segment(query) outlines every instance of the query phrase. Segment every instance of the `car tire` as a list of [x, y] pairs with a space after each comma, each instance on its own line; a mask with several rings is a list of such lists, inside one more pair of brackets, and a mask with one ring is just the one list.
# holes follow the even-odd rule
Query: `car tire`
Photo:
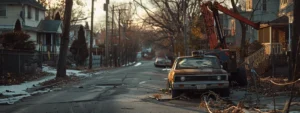
[[170, 87], [171, 89], [171, 86], [169, 82], [168, 80], [166, 83], [166, 89], [169, 94], [171, 92]]
[[221, 95], [219, 96], [224, 97], [229, 97], [230, 95], [230, 89], [228, 88], [224, 88], [223, 90], [222, 88], [220, 93]]
[[180, 93], [181, 94], [179, 90], [172, 89], [171, 91], [171, 95], [172, 99], [174, 99], [178, 97], [179, 95], [180, 97]]
[[240, 67], [239, 69], [238, 67], [237, 73], [235, 77], [236, 82], [240, 85], [238, 86], [247, 86], [248, 84], [246, 72], [246, 69], [244, 67]]

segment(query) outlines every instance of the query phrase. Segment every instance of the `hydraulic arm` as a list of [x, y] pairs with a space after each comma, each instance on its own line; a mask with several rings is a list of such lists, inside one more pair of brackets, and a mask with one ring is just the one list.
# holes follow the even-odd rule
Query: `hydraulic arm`
[[[204, 17], [205, 24], [207, 37], [208, 37], [210, 46], [210, 49], [215, 49], [220, 47], [223, 49], [227, 49], [226, 41], [224, 36], [222, 27], [220, 23], [219, 16], [219, 12], [217, 11], [220, 11], [246, 24], [251, 26], [256, 29], [258, 29], [260, 28], [260, 24], [259, 23], [255, 23], [240, 15], [239, 15], [224, 7], [217, 2], [212, 3], [212, 2], [209, 1], [201, 5], [201, 8], [202, 14]], [[215, 25], [217, 30], [217, 34], [216, 36], [215, 29]], [[217, 37], [218, 34], [218, 39]]]

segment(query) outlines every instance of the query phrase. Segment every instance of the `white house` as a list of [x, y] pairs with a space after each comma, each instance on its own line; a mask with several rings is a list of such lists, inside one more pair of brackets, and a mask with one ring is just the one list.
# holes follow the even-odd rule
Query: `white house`
[[60, 37], [59, 35], [62, 33], [61, 27], [63, 23], [59, 20], [45, 20], [45, 13], [46, 9], [39, 3], [35, 0], [0, 0], [0, 33], [12, 31], [14, 28], [15, 23], [18, 18], [21, 21], [22, 29], [31, 36], [30, 39], [31, 41], [35, 41], [37, 46], [36, 45], [36, 50], [53, 52], [57, 53], [59, 49], [58, 48]]
[[[70, 47], [74, 40], [76, 40], [78, 37], [78, 32], [80, 28], [81, 24], [77, 25], [71, 25], [70, 30], [70, 38], [69, 45]], [[91, 31], [87, 22], [86, 23], [84, 27], [85, 37], [85, 38], [88, 48], [91, 46], [89, 46], [90, 44], [90, 36], [91, 38], [90, 31]], [[97, 46], [96, 45], [96, 41], [97, 37], [95, 32], [94, 34], [93, 39], [93, 47]]]

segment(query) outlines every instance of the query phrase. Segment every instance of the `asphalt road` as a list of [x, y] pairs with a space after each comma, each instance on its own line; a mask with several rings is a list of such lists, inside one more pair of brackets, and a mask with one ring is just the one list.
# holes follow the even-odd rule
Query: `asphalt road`
[[[13, 105], [0, 105], [0, 113], [194, 113], [205, 112], [205, 110], [199, 107], [200, 99], [184, 100], [171, 100], [169, 95], [168, 95], [159, 90], [165, 88], [166, 84], [167, 72], [160, 68], [155, 68], [152, 61], [142, 61], [141, 66], [135, 66], [127, 67], [111, 70], [98, 76], [86, 79], [77, 84], [71, 86], [65, 87], [60, 90], [55, 91], [44, 94], [29, 97]], [[150, 97], [156, 94], [163, 94], [161, 102]]]

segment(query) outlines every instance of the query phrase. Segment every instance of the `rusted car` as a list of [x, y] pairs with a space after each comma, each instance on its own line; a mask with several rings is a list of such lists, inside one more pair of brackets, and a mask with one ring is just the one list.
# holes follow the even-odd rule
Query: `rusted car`
[[210, 90], [215, 91], [220, 94], [220, 95], [225, 97], [229, 96], [230, 92], [229, 87], [229, 74], [222, 67], [219, 60], [216, 56], [211, 55], [207, 55], [199, 53], [195, 53], [191, 56], [187, 56], [177, 57], [168, 75], [167, 86], [167, 88], [171, 91], [172, 97], [173, 98], [175, 98], [181, 94], [185, 92], [198, 92]]

